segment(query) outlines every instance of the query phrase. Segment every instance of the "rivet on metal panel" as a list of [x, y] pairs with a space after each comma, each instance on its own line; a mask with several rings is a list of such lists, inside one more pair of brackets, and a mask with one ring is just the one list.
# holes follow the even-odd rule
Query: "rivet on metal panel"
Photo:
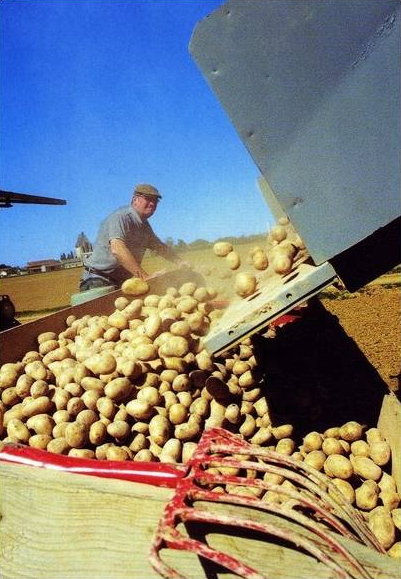
[[297, 197], [292, 201], [291, 206], [295, 208], [298, 205], [302, 204], [304, 200], [300, 197]]

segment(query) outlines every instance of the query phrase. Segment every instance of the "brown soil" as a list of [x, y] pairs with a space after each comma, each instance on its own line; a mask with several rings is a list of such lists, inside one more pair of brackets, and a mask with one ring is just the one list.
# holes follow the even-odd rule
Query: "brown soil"
[[321, 299], [326, 310], [338, 317], [339, 322], [349, 337], [354, 340], [368, 360], [374, 367], [391, 390], [396, 391], [399, 387], [400, 378], [401, 328], [401, 318], [400, 313], [401, 307], [401, 291], [399, 287], [393, 288], [380, 287], [376, 285], [365, 286], [362, 291], [347, 295], [344, 299]]

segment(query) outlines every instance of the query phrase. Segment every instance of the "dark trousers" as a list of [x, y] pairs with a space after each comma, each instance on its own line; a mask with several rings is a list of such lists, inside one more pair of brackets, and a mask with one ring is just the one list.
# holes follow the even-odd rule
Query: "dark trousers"
[[79, 288], [80, 292], [86, 291], [95, 288], [109, 286], [113, 286], [115, 290], [118, 287], [110, 281], [105, 278], [94, 276], [95, 277], [90, 277], [84, 280], [81, 280]]

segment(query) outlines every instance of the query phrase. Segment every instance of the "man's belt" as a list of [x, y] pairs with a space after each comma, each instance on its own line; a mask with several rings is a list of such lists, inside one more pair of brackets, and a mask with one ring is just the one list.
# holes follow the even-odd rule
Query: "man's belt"
[[84, 266], [85, 272], [86, 270], [89, 274], [93, 273], [96, 275], [103, 277], [108, 280], [112, 281], [111, 277], [109, 275], [102, 271], [98, 270], [95, 268], [88, 266]]

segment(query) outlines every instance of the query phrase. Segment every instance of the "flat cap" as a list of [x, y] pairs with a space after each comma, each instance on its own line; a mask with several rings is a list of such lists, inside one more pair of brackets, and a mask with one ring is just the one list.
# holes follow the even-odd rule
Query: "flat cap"
[[134, 194], [142, 194], [144, 195], [157, 197], [159, 199], [163, 198], [162, 197], [159, 192], [156, 188], [149, 184], [137, 184], [134, 189]]

